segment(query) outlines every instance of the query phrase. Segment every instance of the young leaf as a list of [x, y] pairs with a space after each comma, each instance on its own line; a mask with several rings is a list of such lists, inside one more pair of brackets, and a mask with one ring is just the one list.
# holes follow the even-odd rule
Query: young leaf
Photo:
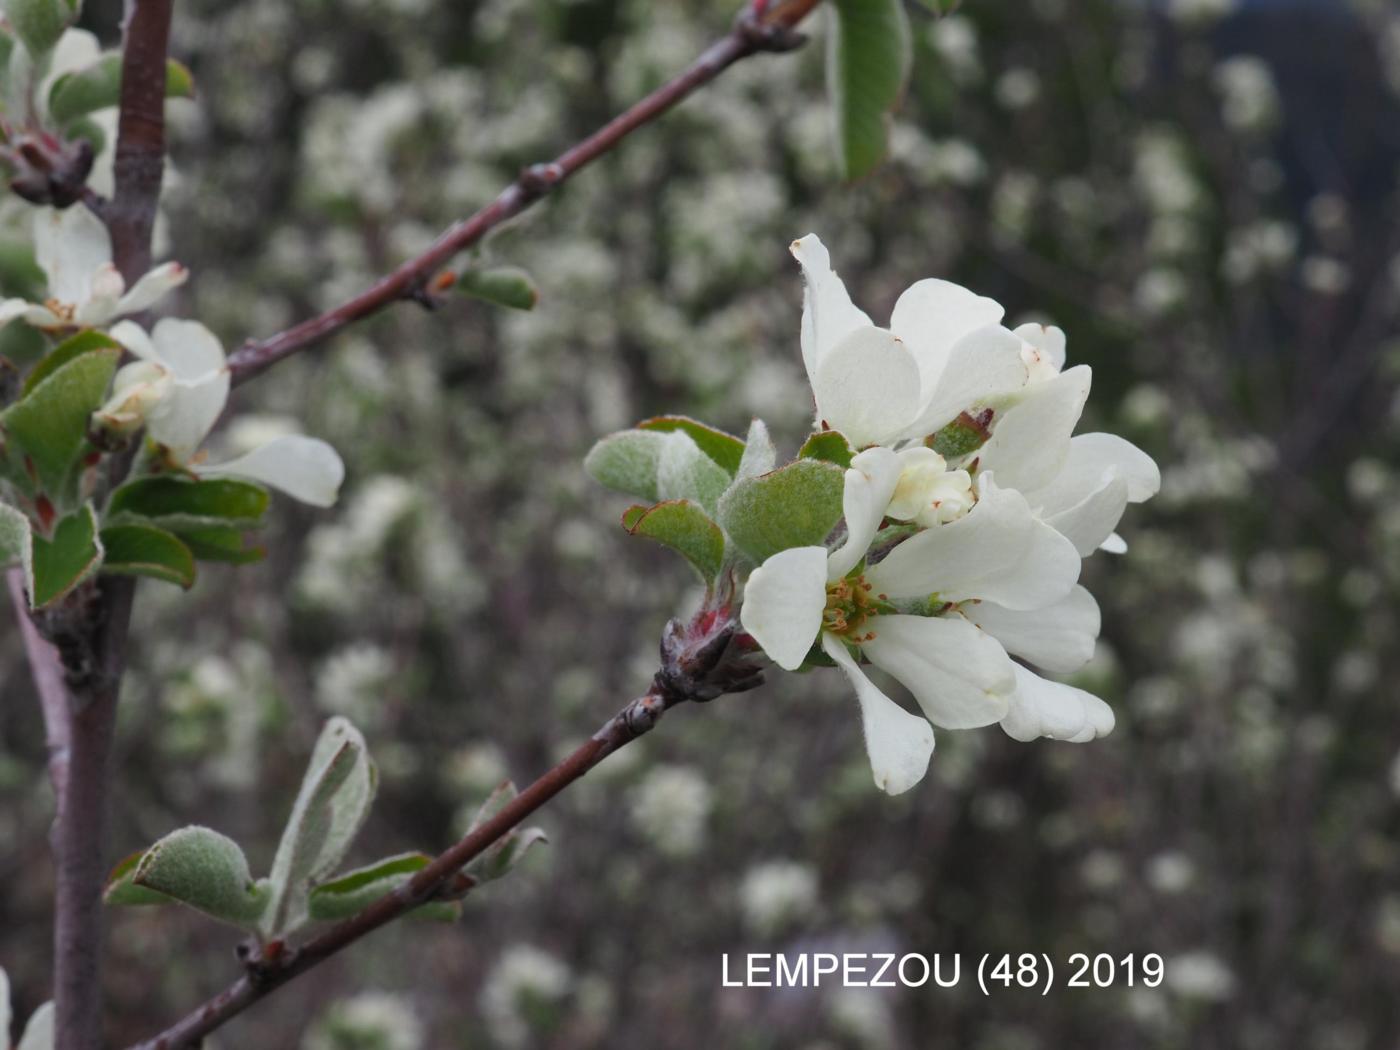
[[108, 877], [103, 893], [104, 903], [116, 906], [145, 906], [171, 903], [174, 899], [154, 890], [135, 884], [134, 879], [140, 863], [147, 850], [140, 850], [129, 855], [116, 865]]
[[31, 524], [26, 516], [6, 503], [0, 502], [0, 566], [18, 564], [23, 571], [26, 590], [32, 595], [34, 587], [31, 554]]
[[661, 432], [680, 431], [686, 433], [705, 454], [732, 476], [737, 472], [745, 450], [745, 443], [735, 436], [690, 418], [681, 416], [664, 416], [644, 420], [638, 424], [638, 429]]
[[102, 560], [103, 550], [97, 534], [96, 516], [90, 504], [60, 521], [49, 539], [37, 534], [32, 535], [32, 575], [31, 602], [35, 608], [43, 607], [64, 596], [97, 569]]
[[192, 826], [177, 830], [156, 843], [141, 857], [132, 880], [133, 884], [163, 894], [220, 920], [247, 929], [256, 928], [268, 904], [267, 884], [253, 881], [243, 850], [233, 840], [208, 828]]
[[798, 458], [807, 458], [836, 464], [844, 469], [849, 467], [855, 453], [844, 436], [839, 431], [824, 431], [811, 434], [799, 451]]
[[331, 718], [320, 735], [273, 864], [271, 879], [272, 899], [261, 930], [268, 937], [289, 933], [308, 921], [310, 887], [330, 875], [339, 864], [366, 816], [377, 786], [377, 774], [360, 733], [345, 718]]
[[26, 376], [21, 392], [22, 396], [27, 395], [43, 381], [63, 366], [88, 351], [106, 349], [121, 352], [121, 344], [104, 333], [94, 329], [86, 329], [61, 342], [44, 356]]
[[[422, 853], [406, 853], [384, 859], [345, 874], [314, 888], [310, 895], [309, 912], [312, 921], [334, 921], [354, 915], [378, 898], [406, 883], [413, 875], [431, 862], [432, 858]], [[432, 901], [411, 912], [410, 916], [453, 922], [460, 914], [460, 904], [447, 901]]]
[[528, 311], [534, 308], [539, 298], [538, 289], [525, 271], [516, 267], [499, 267], [483, 270], [467, 270], [458, 275], [455, 287], [465, 294], [478, 299], [509, 308]]
[[659, 500], [693, 500], [710, 513], [715, 512], [720, 497], [729, 486], [732, 476], [705, 454], [688, 434], [678, 431], [662, 434], [663, 442], [657, 464], [656, 488]]
[[147, 576], [173, 583], [187, 589], [193, 585], [196, 573], [194, 556], [189, 547], [173, 534], [155, 526], [140, 524], [110, 526], [100, 532], [104, 553], [102, 572]]
[[772, 471], [776, 464], [776, 451], [765, 423], [760, 419], [755, 418], [751, 423], [743, 453], [735, 475], [740, 478], [749, 478], [758, 476]]
[[4, 0], [4, 14], [11, 27], [37, 64], [51, 52], [66, 29], [76, 20], [78, 13], [78, 0]]
[[628, 430], [609, 435], [596, 443], [585, 458], [584, 467], [593, 478], [610, 489], [654, 502], [659, 498], [657, 492], [657, 470], [664, 441], [664, 434], [640, 430]]
[[[48, 106], [50, 116], [57, 125], [64, 125], [91, 112], [118, 105], [121, 77], [121, 55], [115, 51], [103, 55], [94, 63], [84, 69], [62, 75], [55, 80], [49, 91]], [[193, 76], [187, 67], [173, 59], [167, 61], [165, 98], [191, 98], [195, 94]]]
[[707, 584], [718, 576], [723, 562], [724, 538], [720, 528], [696, 505], [684, 499], [660, 503], [652, 507], [634, 506], [623, 514], [623, 525], [631, 535], [646, 536], [671, 547], [687, 559]]
[[109, 502], [107, 516], [109, 521], [120, 521], [132, 516], [151, 520], [173, 532], [211, 528], [252, 528], [258, 524], [269, 503], [267, 489], [254, 483], [230, 478], [196, 479], [166, 474], [138, 478], [123, 485], [114, 492]]
[[97, 349], [82, 353], [53, 370], [0, 416], [0, 423], [11, 439], [32, 461], [40, 484], [51, 496], [62, 497], [73, 465], [87, 444], [88, 417], [101, 405], [120, 356], [118, 349]]
[[532, 847], [548, 841], [546, 834], [538, 827], [512, 830], [466, 866], [465, 874], [479, 883], [494, 881], [509, 873], [523, 858]]
[[811, 459], [800, 459], [784, 467], [759, 477], [737, 481], [720, 502], [719, 521], [728, 535], [744, 554], [758, 563], [777, 552], [791, 547], [823, 544], [843, 514], [844, 471], [835, 465]]
[[889, 117], [900, 100], [909, 74], [911, 58], [910, 31], [902, 0], [833, 0], [826, 65], [828, 93], [833, 110], [838, 161], [843, 178], [853, 180], [862, 177], [879, 164], [886, 154]]
[[[33, 245], [26, 239], [0, 238], [0, 289], [4, 294], [31, 300], [42, 299], [46, 291], [47, 276], [36, 262]], [[0, 69], [5, 68], [4, 60], [0, 57]]]

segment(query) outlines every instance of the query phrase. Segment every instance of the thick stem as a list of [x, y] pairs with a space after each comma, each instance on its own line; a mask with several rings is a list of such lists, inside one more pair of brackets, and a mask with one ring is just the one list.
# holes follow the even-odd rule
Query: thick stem
[[487, 234], [526, 209], [586, 165], [616, 147], [627, 135], [657, 118], [740, 59], [764, 51], [790, 50], [802, 41], [792, 30], [816, 5], [818, 0], [787, 0], [755, 14], [746, 9], [731, 31], [699, 56], [689, 68], [552, 161], [527, 167], [494, 201], [470, 217], [449, 227], [425, 252], [407, 262], [346, 303], [266, 339], [247, 343], [228, 358], [235, 384], [251, 378], [283, 358], [322, 341], [352, 323], [405, 299], [420, 299], [431, 292], [433, 276], [457, 254], [481, 241]]
[[279, 944], [276, 952], [265, 950], [246, 961], [246, 974], [153, 1039], [133, 1046], [130, 1050], [177, 1050], [198, 1045], [203, 1038], [273, 991], [375, 930], [437, 896], [460, 869], [520, 824], [523, 820], [618, 749], [649, 731], [678, 699], [672, 694], [653, 691], [633, 701], [579, 748], [521, 792], [494, 816], [448, 849], [401, 888], [382, 897], [357, 914], [335, 925], [296, 950], [287, 950]]
[[[65, 633], [73, 648], [64, 648], [68, 753], [65, 785], [58, 791], [59, 809], [52, 837], [56, 874], [54, 991], [56, 1050], [100, 1050], [102, 1043], [101, 990], [102, 902], [110, 788], [109, 766], [135, 581], [124, 577], [101, 577], [94, 599], [83, 606]], [[114, 261], [129, 286], [149, 268], [153, 229], [163, 172], [165, 67], [173, 0], [130, 0], [124, 40], [114, 199], [102, 210], [113, 244]]]

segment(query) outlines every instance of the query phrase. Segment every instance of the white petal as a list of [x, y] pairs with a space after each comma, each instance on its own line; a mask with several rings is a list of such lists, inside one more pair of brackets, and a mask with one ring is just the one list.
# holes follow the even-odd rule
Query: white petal
[[831, 554], [828, 564], [827, 579], [834, 582], [849, 573], [864, 556], [884, 517], [901, 473], [899, 457], [889, 449], [878, 446], [857, 454], [846, 472], [843, 494], [843, 507], [848, 536], [843, 545]]
[[937, 593], [949, 600], [981, 596], [968, 592], [976, 583], [1018, 562], [1029, 545], [1034, 520], [1024, 499], [1014, 492], [994, 488], [988, 491], [964, 518], [927, 529], [897, 545], [889, 555], [865, 573], [878, 592], [897, 598], [921, 597]]
[[34, 1011], [26, 1025], [24, 1032], [15, 1050], [53, 1050], [55, 1037], [54, 1003], [50, 1001], [43, 1004]]
[[46, 307], [37, 305], [31, 305], [22, 316], [23, 320], [34, 327], [43, 328], [62, 328], [66, 326], [66, 322]]
[[925, 715], [934, 725], [951, 729], [975, 728], [998, 722], [1008, 713], [1008, 698], [1015, 687], [1013, 664], [1001, 646], [992, 638], [961, 617], [931, 617], [893, 615], [875, 617], [867, 622], [876, 637], [860, 644], [869, 660], [898, 679], [917, 699]]
[[197, 472], [204, 476], [234, 476], [262, 483], [279, 490], [302, 502], [319, 507], [329, 507], [335, 503], [344, 475], [344, 465], [338, 453], [326, 442], [301, 435], [288, 435], [273, 440], [249, 453], [226, 462], [197, 468]]
[[1107, 553], [1118, 554], [1125, 554], [1128, 549], [1128, 545], [1121, 535], [1115, 532], [1105, 539], [1099, 548]]
[[992, 436], [978, 453], [982, 470], [995, 472], [999, 485], [1029, 492], [1041, 488], [1060, 471], [1069, 454], [1070, 438], [1089, 393], [1091, 374], [1089, 367], [1080, 365], [1050, 380], [1026, 387], [1014, 404], [994, 421]]
[[147, 418], [147, 428], [152, 439], [167, 447], [174, 458], [183, 465], [191, 459], [217, 421], [227, 401], [231, 380], [226, 368], [194, 380], [176, 380], [168, 393], [150, 412]]
[[48, 295], [64, 303], [76, 305], [86, 302], [91, 296], [92, 282], [100, 267], [111, 264], [112, 254], [110, 238], [104, 224], [84, 205], [77, 204], [62, 210], [43, 208], [37, 210], [34, 222], [36, 260], [48, 277]]
[[1150, 499], [1160, 489], [1160, 470], [1150, 456], [1129, 442], [1115, 435], [1100, 433], [1088, 433], [1072, 437], [1063, 466], [1055, 475], [1046, 477], [1037, 488], [1025, 490], [1029, 500], [1046, 517], [1075, 507], [1112, 477], [1122, 478], [1126, 486], [1125, 500], [1135, 503]]
[[135, 313], [147, 309], [173, 289], [185, 283], [189, 274], [188, 270], [177, 262], [168, 262], [153, 269], [139, 279], [121, 298], [116, 306], [115, 315]]
[[1030, 345], [1044, 360], [1050, 370], [1057, 373], [1061, 371], [1066, 361], [1066, 339], [1064, 331], [1056, 326], [1047, 326], [1036, 323], [1028, 323], [1017, 327], [1014, 331], [1016, 335]]
[[888, 443], [903, 433], [914, 417], [920, 403], [920, 372], [914, 358], [897, 338], [884, 329], [866, 328], [850, 334], [821, 359], [812, 381], [819, 420], [845, 435], [854, 447]]
[[1021, 355], [1022, 342], [1004, 327], [990, 326], [969, 333], [952, 346], [947, 355], [947, 365], [925, 389], [925, 406], [907, 436], [918, 437], [933, 433], [971, 407], [1003, 397], [1024, 387], [1027, 381], [1027, 370]]
[[77, 304], [73, 319], [75, 325], [98, 327], [103, 326], [116, 315], [116, 307], [124, 292], [125, 282], [114, 264], [105, 262], [94, 272], [87, 300]]
[[1006, 651], [1051, 672], [1068, 673], [1079, 669], [1091, 659], [1101, 624], [1100, 610], [1092, 595], [1083, 586], [1075, 586], [1067, 597], [1046, 607], [1028, 611], [1012, 610], [992, 602], [972, 603], [962, 608], [963, 614], [999, 641]]
[[10, 997], [10, 989], [8, 976], [4, 968], [0, 966], [0, 1046], [8, 1046], [10, 1037], [11, 1012]]
[[1113, 532], [1122, 517], [1128, 502], [1128, 484], [1120, 477], [1109, 477], [1098, 489], [1088, 495], [1077, 505], [1059, 513], [1048, 516], [1043, 520], [1072, 542], [1081, 558], [1091, 556]]
[[965, 336], [977, 329], [998, 325], [1005, 311], [992, 299], [979, 296], [967, 289], [946, 280], [927, 279], [916, 282], [902, 293], [892, 312], [890, 329], [909, 345], [931, 382], [943, 372], [953, 346]]
[[12, 298], [0, 302], [0, 327], [22, 316], [32, 309], [31, 305], [26, 299]]
[[876, 786], [894, 796], [911, 788], [925, 776], [934, 747], [933, 729], [926, 720], [904, 710], [869, 681], [841, 641], [833, 635], [823, 632], [822, 648], [845, 673], [856, 691], [861, 710], [864, 738]]
[[1081, 689], [1042, 678], [1023, 667], [1015, 665], [1017, 688], [1010, 701], [1010, 711], [1001, 724], [1007, 734], [1017, 740], [1028, 741], [1041, 737], [1072, 742], [1086, 742], [1106, 735], [1114, 729], [1115, 719], [1112, 709], [1101, 699]]
[[157, 357], [181, 380], [198, 380], [222, 369], [225, 364], [225, 355], [220, 341], [208, 328], [196, 321], [165, 318], [157, 323], [151, 333]]
[[108, 334], [134, 355], [142, 359], [155, 362], [161, 362], [155, 345], [150, 336], [141, 326], [131, 320], [122, 320], [110, 327]]
[[852, 303], [844, 284], [831, 267], [827, 250], [816, 234], [810, 234], [792, 243], [790, 250], [801, 266], [805, 283], [803, 316], [801, 331], [801, 348], [809, 380], [814, 382], [818, 362], [852, 331], [873, 326], [870, 317]]
[[[965, 597], [977, 597], [999, 603], [1013, 609], [1026, 610], [1044, 607], [1065, 597], [1078, 580], [1082, 563], [1078, 552], [1071, 541], [1046, 522], [1035, 520], [1029, 535], [1029, 541], [1019, 559], [1014, 563], [973, 583], [964, 584]], [[947, 597], [952, 600], [955, 592], [948, 592]]]
[[788, 549], [773, 555], [751, 573], [746, 585], [740, 619], [744, 629], [756, 639], [770, 658], [784, 669], [793, 670], [800, 666], [819, 633], [826, 601], [827, 553], [824, 548], [813, 546]]
[[85, 30], [70, 28], [61, 35], [55, 46], [48, 65], [48, 70], [37, 96], [40, 100], [47, 100], [52, 83], [66, 73], [81, 71], [97, 62], [101, 54], [101, 46], [95, 35]]

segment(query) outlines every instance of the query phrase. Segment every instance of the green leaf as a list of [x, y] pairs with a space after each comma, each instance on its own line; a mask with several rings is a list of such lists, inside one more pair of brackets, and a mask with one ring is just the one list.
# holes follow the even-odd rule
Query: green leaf
[[267, 885], [252, 878], [245, 855], [236, 842], [206, 827], [190, 826], [176, 831], [157, 842], [141, 857], [132, 880], [133, 885], [163, 894], [222, 921], [247, 929], [256, 928], [268, 905], [269, 897]]
[[623, 514], [623, 525], [631, 535], [645, 536], [667, 545], [685, 557], [706, 583], [710, 583], [718, 576], [723, 563], [724, 537], [719, 527], [697, 505], [685, 499], [660, 503], [652, 507], [634, 506]]
[[730, 474], [702, 450], [686, 429], [665, 430], [640, 428], [611, 435], [597, 443], [585, 459], [585, 467], [594, 478], [610, 488], [654, 502], [690, 498], [711, 513], [730, 482]]
[[637, 430], [630, 430], [609, 435], [596, 443], [585, 458], [584, 467], [593, 478], [610, 489], [654, 502], [658, 499], [657, 486], [657, 471], [664, 440], [663, 434]]
[[[549, 841], [541, 828], [513, 829], [466, 866], [464, 873], [476, 883], [492, 882], [508, 873], [535, 844]], [[518, 792], [513, 782], [507, 781], [497, 787], [479, 809], [468, 829], [468, 835], [495, 816], [509, 803], [517, 797]]]
[[104, 553], [102, 572], [147, 576], [173, 583], [187, 589], [194, 584], [196, 572], [194, 556], [189, 547], [173, 534], [155, 526], [139, 524], [109, 526], [100, 533]]
[[113, 493], [107, 510], [108, 520], [120, 520], [129, 515], [158, 522], [161, 526], [175, 532], [196, 531], [210, 528], [249, 528], [257, 525], [269, 503], [269, 493], [261, 485], [230, 478], [194, 479], [172, 473], [138, 478], [123, 485]]
[[765, 423], [760, 419], [755, 418], [751, 423], [744, 446], [744, 450], [736, 471], [736, 476], [742, 478], [756, 477], [772, 471], [776, 464], [776, 451]]
[[46, 606], [67, 594], [94, 571], [102, 562], [103, 550], [98, 538], [96, 516], [90, 504], [60, 521], [49, 539], [35, 533], [32, 537], [32, 565], [33, 583], [30, 600], [35, 608]]
[[651, 431], [666, 432], [685, 432], [706, 455], [725, 470], [731, 477], [737, 472], [745, 450], [745, 443], [735, 436], [690, 418], [681, 416], [663, 416], [644, 420], [638, 424], [638, 429]]
[[[37, 263], [32, 243], [23, 239], [0, 238], [0, 288], [6, 295], [19, 297], [32, 301], [43, 299], [47, 286], [47, 276]], [[0, 61], [0, 69], [4, 69], [4, 63]]]
[[823, 431], [812, 434], [802, 446], [798, 454], [799, 458], [812, 459], [832, 463], [844, 468], [848, 468], [855, 453], [846, 438], [839, 431]]
[[121, 353], [115, 349], [98, 349], [84, 352], [64, 362], [45, 376], [17, 402], [0, 415], [0, 423], [13, 443], [29, 456], [42, 489], [59, 499], [63, 497], [73, 467], [86, 446], [89, 417], [101, 405]]
[[261, 930], [267, 937], [279, 936], [294, 931], [308, 921], [310, 887], [328, 877], [340, 863], [367, 814], [377, 786], [377, 774], [360, 733], [346, 718], [331, 718], [320, 735], [273, 864], [271, 878], [272, 899]]
[[459, 274], [455, 285], [458, 290], [469, 296], [498, 305], [514, 309], [528, 311], [535, 307], [539, 298], [538, 289], [526, 271], [516, 267], [500, 267], [481, 270], [468, 270]]
[[[342, 875], [313, 889], [310, 896], [309, 913], [312, 921], [333, 921], [353, 916], [385, 894], [391, 892], [410, 880], [414, 874], [431, 863], [432, 858], [422, 853], [406, 853], [384, 859]], [[452, 922], [460, 915], [461, 905], [452, 901], [433, 901], [414, 910], [409, 916]]]
[[882, 161], [886, 153], [890, 116], [902, 96], [911, 65], [911, 44], [908, 20], [901, 0], [834, 0], [831, 12], [827, 59], [827, 85], [834, 116], [838, 162], [843, 177], [851, 181], [867, 174]]
[[[49, 91], [48, 110], [53, 121], [61, 126], [95, 111], [115, 106], [119, 103], [121, 80], [121, 55], [115, 51], [103, 55], [94, 63], [81, 70], [64, 74], [55, 80]], [[195, 94], [193, 76], [187, 67], [173, 59], [166, 62], [166, 98], [191, 98]]]
[[116, 865], [108, 877], [103, 894], [104, 903], [116, 906], [146, 906], [172, 903], [173, 898], [148, 888], [134, 884], [134, 878], [141, 860], [147, 851], [141, 850], [129, 855]]
[[77, 4], [62, 0], [4, 0], [4, 13], [11, 27], [36, 62], [51, 52], [66, 29], [77, 19]]
[[180, 530], [180, 538], [197, 560], [244, 564], [255, 562], [265, 558], [266, 549], [259, 546], [246, 546], [243, 530], [235, 527], [224, 527], [210, 526], [202, 528], [184, 528]]
[[737, 481], [720, 502], [719, 521], [729, 536], [743, 553], [757, 563], [782, 550], [797, 546], [822, 545], [841, 517], [845, 472], [836, 465], [812, 459], [800, 459], [784, 467], [759, 477]]
[[63, 366], [85, 353], [95, 350], [115, 350], [120, 354], [123, 346], [108, 335], [95, 329], [87, 329], [76, 334], [60, 343], [41, 359], [26, 377], [22, 390], [22, 396], [27, 396], [43, 381]]

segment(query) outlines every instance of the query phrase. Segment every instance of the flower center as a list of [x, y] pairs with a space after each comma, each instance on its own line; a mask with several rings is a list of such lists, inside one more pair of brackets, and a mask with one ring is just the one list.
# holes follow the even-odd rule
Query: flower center
[[873, 594], [873, 586], [865, 580], [863, 574], [852, 577], [845, 577], [827, 586], [827, 598], [822, 621], [822, 629], [842, 637], [854, 644], [871, 640], [876, 637], [873, 631], [861, 632], [869, 618], [894, 611], [885, 594]]

